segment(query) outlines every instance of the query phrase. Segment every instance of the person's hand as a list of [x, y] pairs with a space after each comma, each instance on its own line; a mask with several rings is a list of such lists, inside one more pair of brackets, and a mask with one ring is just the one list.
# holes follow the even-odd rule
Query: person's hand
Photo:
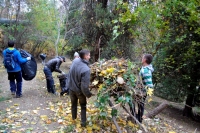
[[91, 98], [92, 96], [96, 96], [92, 93], [91, 93], [90, 97], [87, 98]]
[[30, 59], [31, 61], [31, 57], [30, 57], [25, 58], [29, 61]]
[[65, 75], [65, 74], [62, 70], [62, 74]]

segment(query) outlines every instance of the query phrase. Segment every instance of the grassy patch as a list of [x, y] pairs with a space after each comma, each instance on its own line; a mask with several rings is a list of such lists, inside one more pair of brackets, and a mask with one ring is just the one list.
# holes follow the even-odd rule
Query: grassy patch
[[6, 130], [7, 128], [8, 127], [4, 125], [0, 125], [0, 132], [2, 130]]
[[67, 125], [69, 126], [65, 127], [63, 131], [66, 132], [73, 132], [75, 128], [75, 125]]
[[10, 97], [6, 97], [0, 96], [0, 102], [7, 101], [5, 100], [10, 100], [11, 98]]

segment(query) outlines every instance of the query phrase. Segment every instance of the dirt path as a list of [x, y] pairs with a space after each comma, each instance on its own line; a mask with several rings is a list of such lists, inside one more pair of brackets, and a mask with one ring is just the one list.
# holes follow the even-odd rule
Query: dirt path
[[[198, 122], [193, 121], [193, 120], [182, 115], [183, 111], [182, 113], [184, 107], [184, 103], [179, 103], [169, 102], [168, 100], [169, 106], [169, 107], [164, 110], [158, 115], [156, 117], [161, 119], [165, 121], [170, 125], [171, 125], [181, 132], [181, 133], [192, 132], [196, 131], [196, 133], [200, 133], [200, 123]], [[150, 103], [150, 107], [148, 104], [148, 110], [151, 110], [152, 108], [157, 106], [166, 100], [163, 99], [155, 96], [153, 97], [153, 101], [154, 102]]]
[[[75, 132], [103, 132], [107, 131], [112, 132], [116, 132], [112, 124], [107, 121], [107, 124], [101, 122], [97, 122], [98, 124], [93, 123], [92, 127], [88, 127], [85, 129], [80, 128], [80, 120], [75, 122], [71, 120], [70, 107], [70, 100], [68, 96], [62, 97], [57, 96], [50, 94], [48, 94], [45, 88], [46, 83], [44, 77], [42, 70], [42, 66], [39, 62], [38, 72], [36, 78], [33, 80], [28, 82], [26, 81], [23, 82], [23, 98], [13, 98], [10, 93], [9, 86], [6, 73], [4, 69], [0, 66], [0, 91], [0, 97], [10, 100], [0, 101], [0, 132], [9, 133], [37, 133], [48, 132], [52, 133]], [[168, 107], [162, 114], [158, 115], [158, 119], [145, 120], [144, 124], [149, 127], [149, 132], [154, 132], [160, 133], [161, 131], [164, 133], [169, 133], [169, 131], [173, 131], [178, 133], [192, 133], [197, 129], [196, 133], [200, 132], [200, 123], [196, 123], [181, 116], [180, 111], [176, 112], [177, 111]], [[88, 103], [89, 103], [88, 107], [90, 111], [88, 111], [88, 118], [90, 119], [99, 114], [94, 107], [94, 97], [93, 99], [89, 99]], [[61, 69], [67, 72], [68, 68], [72, 61], [68, 61], [62, 65]], [[57, 74], [54, 74], [54, 78], [58, 88], [58, 80], [56, 77]], [[153, 99], [156, 101], [160, 101], [160, 99]], [[104, 126], [107, 128], [100, 129]], [[121, 126], [127, 126], [126, 124]], [[80, 107], [79, 110], [80, 113]], [[80, 118], [80, 116], [77, 117]]]
[[[0, 132], [4, 130], [4, 129], [8, 129], [7, 133], [8, 132], [22, 131], [23, 132], [28, 131], [43, 132], [51, 130], [55, 130], [55, 129], [60, 126], [56, 123], [48, 124], [48, 128], [44, 123], [42, 124], [41, 125], [40, 116], [42, 115], [46, 115], [51, 116], [55, 112], [52, 112], [49, 108], [49, 103], [52, 102], [65, 101], [69, 101], [69, 97], [63, 97], [61, 98], [52, 94], [48, 94], [45, 87], [46, 83], [44, 76], [42, 72], [43, 67], [39, 62], [38, 67], [38, 72], [36, 78], [35, 78], [31, 81], [23, 81], [23, 97], [19, 98], [12, 97], [9, 88], [9, 84], [7, 78], [7, 74], [4, 69], [5, 68], [0, 67], [0, 77], [1, 75], [0, 84], [0, 89], [1, 91], [0, 96], [4, 98], [9, 100], [1, 102], [0, 103], [0, 115], [1, 113], [0, 121]], [[61, 70], [62, 68], [66, 73], [71, 62], [68, 59], [67, 63], [63, 63]], [[54, 74], [55, 83], [58, 84], [59, 82], [56, 76], [58, 74]], [[16, 117], [15, 122], [10, 119], [14, 117]], [[1, 124], [1, 122], [6, 123], [7, 123], [7, 125], [3, 124]], [[8, 128], [10, 125], [12, 128]], [[6, 116], [9, 115], [11, 116]]]

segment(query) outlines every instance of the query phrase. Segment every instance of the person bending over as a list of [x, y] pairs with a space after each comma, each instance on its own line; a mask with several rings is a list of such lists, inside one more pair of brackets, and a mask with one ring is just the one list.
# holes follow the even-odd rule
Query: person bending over
[[61, 56], [54, 58], [48, 61], [45, 65], [43, 71], [45, 75], [46, 79], [47, 87], [47, 91], [50, 93], [56, 94], [54, 83], [54, 78], [53, 80], [52, 72], [56, 72], [60, 73], [65, 74], [64, 72], [59, 69], [61, 64], [64, 62], [65, 62], [65, 57]]

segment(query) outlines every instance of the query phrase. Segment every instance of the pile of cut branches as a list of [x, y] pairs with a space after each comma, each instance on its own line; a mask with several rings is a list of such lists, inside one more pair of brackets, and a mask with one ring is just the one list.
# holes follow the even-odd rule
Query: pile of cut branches
[[[119, 113], [117, 108], [121, 107], [133, 118], [135, 122], [139, 124], [142, 128], [146, 130], [146, 128], [141, 125], [137, 120], [134, 115], [130, 113], [128, 109], [126, 108], [126, 104], [133, 107], [135, 102], [141, 102], [142, 98], [146, 93], [144, 87], [141, 83], [138, 77], [139, 73], [139, 68], [133, 63], [128, 60], [126, 60], [122, 58], [123, 59], [118, 59], [105, 61], [105, 60], [98, 62], [95, 63], [90, 66], [91, 70], [91, 84], [90, 88], [93, 89], [97, 89], [97, 100], [95, 103], [95, 105], [100, 111], [99, 117], [104, 119], [108, 118], [109, 114], [108, 113], [109, 108], [112, 108], [111, 115], [118, 132], [120, 132], [120, 129], [115, 120]], [[152, 90], [151, 89], [147, 89], [147, 94], [151, 95], [152, 94]], [[115, 98], [112, 101], [111, 97]]]

